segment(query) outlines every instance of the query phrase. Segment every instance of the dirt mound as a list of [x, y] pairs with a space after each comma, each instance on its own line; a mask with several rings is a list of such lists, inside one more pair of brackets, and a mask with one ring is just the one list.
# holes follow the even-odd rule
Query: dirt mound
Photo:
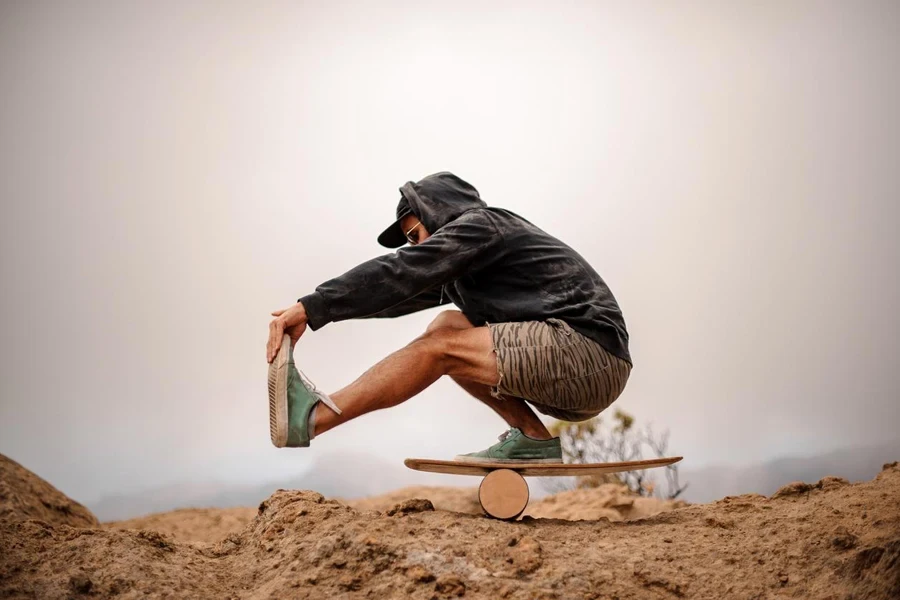
[[711, 504], [682, 507], [642, 519], [619, 522], [524, 518], [511, 524], [477, 515], [436, 510], [428, 499], [409, 499], [388, 511], [358, 510], [310, 491], [278, 491], [265, 501], [248, 527], [218, 543], [183, 543], [155, 531], [68, 527], [31, 520], [0, 522], [0, 595], [63, 598], [81, 595], [219, 598], [227, 597], [352, 598], [532, 598], [775, 597], [896, 599], [900, 594], [900, 471], [894, 463], [872, 481], [852, 485], [832, 477], [809, 486], [791, 486], [770, 498], [758, 495], [732, 496]]
[[67, 525], [75, 527], [97, 527], [98, 522], [95, 516], [85, 507], [69, 498], [50, 484], [8, 457], [0, 454], [0, 522], [8, 522], [29, 519], [37, 519], [53, 525]]
[[[567, 491], [530, 503], [524, 514], [534, 517], [574, 520], [595, 520], [603, 518], [613, 521], [641, 518], [686, 505], [685, 503], [637, 497], [622, 485], [605, 485], [597, 488]], [[128, 520], [103, 523], [104, 528], [118, 529], [151, 530], [171, 536], [174, 540], [184, 542], [218, 542], [235, 533], [239, 533], [257, 514], [257, 508], [236, 508], [220, 509], [209, 508], [205, 509], [184, 509], [150, 515]], [[434, 510], [480, 515], [482, 511], [478, 499], [478, 487], [410, 486], [380, 495], [366, 498], [349, 500], [341, 499], [336, 500], [359, 511], [375, 511], [384, 512], [413, 499], [429, 500]]]
[[578, 489], [561, 492], [529, 504], [524, 514], [537, 518], [551, 518], [573, 520], [590, 520], [607, 519], [611, 521], [619, 521], [649, 517], [672, 509], [688, 506], [685, 502], [640, 497], [630, 491], [626, 486], [614, 484], [606, 484], [593, 488]]
[[[624, 485], [608, 484], [594, 488], [565, 491], [539, 500], [531, 500], [523, 514], [538, 518], [552, 518], [572, 520], [596, 520], [604, 518], [613, 521], [620, 521], [650, 516], [687, 505], [684, 501], [670, 501], [651, 498], [643, 498], [631, 492]], [[371, 510], [386, 511], [395, 505], [414, 498], [430, 500], [435, 510], [440, 510], [481, 515], [482, 511], [478, 498], [478, 487], [448, 487], [410, 486], [381, 495], [357, 500], [339, 500], [345, 504], [359, 510]]]
[[339, 501], [358, 510], [370, 510], [385, 511], [398, 504], [410, 499], [416, 498], [430, 500], [434, 509], [461, 513], [478, 514], [482, 513], [478, 498], [478, 487], [426, 486], [410, 486], [380, 495], [366, 498], [351, 500], [345, 500], [339, 499]]
[[153, 514], [129, 520], [104, 523], [103, 527], [110, 529], [152, 530], [170, 536], [177, 541], [188, 542], [218, 542], [230, 535], [240, 532], [257, 515], [257, 509], [241, 507], [221, 509], [183, 509], [162, 513]]

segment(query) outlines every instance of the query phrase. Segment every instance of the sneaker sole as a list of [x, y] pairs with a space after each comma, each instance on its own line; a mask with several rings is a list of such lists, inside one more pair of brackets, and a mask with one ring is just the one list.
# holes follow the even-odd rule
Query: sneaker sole
[[453, 459], [457, 462], [478, 463], [516, 464], [536, 464], [540, 463], [559, 464], [563, 463], [562, 459], [549, 458], [539, 459], [503, 459], [489, 458], [473, 457], [458, 456]]
[[280, 448], [286, 446], [288, 435], [288, 414], [287, 381], [288, 370], [286, 366], [290, 355], [290, 335], [284, 334], [281, 346], [275, 358], [269, 366], [268, 377], [269, 412], [270, 424], [270, 435], [273, 445]]

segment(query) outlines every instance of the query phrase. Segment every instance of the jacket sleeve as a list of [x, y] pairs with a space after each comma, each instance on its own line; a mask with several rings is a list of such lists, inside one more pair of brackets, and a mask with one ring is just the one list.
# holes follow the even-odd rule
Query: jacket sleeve
[[361, 318], [389, 318], [398, 317], [435, 307], [449, 303], [449, 299], [445, 293], [442, 293], [441, 286], [428, 290], [416, 296], [387, 309]]
[[309, 328], [316, 330], [331, 322], [368, 317], [397, 316], [438, 305], [438, 297], [434, 297], [434, 304], [429, 303], [435, 292], [440, 293], [440, 287], [457, 279], [465, 273], [479, 270], [501, 257], [504, 249], [503, 239], [490, 217], [482, 210], [471, 210], [445, 225], [419, 245], [402, 247], [396, 252], [369, 260], [340, 276], [323, 283], [313, 293], [299, 299], [306, 309]]

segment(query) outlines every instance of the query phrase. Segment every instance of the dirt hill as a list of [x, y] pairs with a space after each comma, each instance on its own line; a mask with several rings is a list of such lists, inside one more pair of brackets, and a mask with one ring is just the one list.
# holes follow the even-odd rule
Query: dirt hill
[[384, 511], [353, 508], [312, 491], [278, 491], [262, 504], [246, 527], [216, 543], [182, 542], [158, 531], [73, 526], [36, 519], [28, 511], [27, 491], [13, 490], [25, 509], [0, 522], [0, 597], [69, 598], [73, 597], [310, 598], [666, 598], [770, 598], [897, 599], [900, 595], [900, 468], [894, 462], [872, 481], [852, 485], [838, 478], [826, 478], [815, 484], [791, 484], [770, 497], [751, 495], [728, 497], [712, 504], [684, 506], [638, 520], [570, 520], [526, 517], [511, 524], [468, 513], [435, 510], [428, 499], [408, 499]]
[[112, 529], [150, 530], [170, 536], [175, 540], [186, 542], [218, 542], [230, 535], [241, 531], [257, 515], [257, 509], [241, 507], [237, 508], [202, 508], [182, 509], [121, 521], [103, 523], [103, 528]]
[[[597, 488], [566, 491], [530, 503], [523, 514], [534, 517], [557, 518], [571, 520], [603, 520], [618, 521], [645, 517], [686, 505], [686, 503], [639, 497], [619, 485], [604, 485]], [[103, 527], [114, 529], [149, 529], [172, 536], [176, 541], [195, 542], [219, 542], [231, 534], [240, 532], [257, 514], [256, 508], [194, 508], [164, 512], [127, 520], [104, 523]], [[477, 494], [479, 488], [442, 486], [409, 486], [381, 495], [352, 500], [336, 499], [341, 503], [361, 511], [387, 511], [398, 504], [411, 499], [428, 499], [436, 510], [482, 515]]]
[[47, 482], [9, 458], [0, 453], [0, 522], [27, 519], [38, 519], [51, 525], [68, 525], [74, 527], [99, 527], [97, 519], [87, 508], [69, 498]]

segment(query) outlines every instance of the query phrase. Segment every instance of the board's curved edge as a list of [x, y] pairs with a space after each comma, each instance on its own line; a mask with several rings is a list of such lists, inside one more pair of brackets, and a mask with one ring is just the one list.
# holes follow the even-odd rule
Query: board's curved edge
[[478, 476], [486, 474], [496, 469], [508, 469], [518, 472], [524, 476], [561, 476], [574, 475], [581, 472], [588, 473], [606, 473], [622, 472], [667, 466], [680, 462], [683, 456], [612, 463], [565, 464], [529, 464], [487, 463], [471, 463], [433, 459], [409, 458], [404, 460], [404, 465], [413, 470], [450, 474]]

